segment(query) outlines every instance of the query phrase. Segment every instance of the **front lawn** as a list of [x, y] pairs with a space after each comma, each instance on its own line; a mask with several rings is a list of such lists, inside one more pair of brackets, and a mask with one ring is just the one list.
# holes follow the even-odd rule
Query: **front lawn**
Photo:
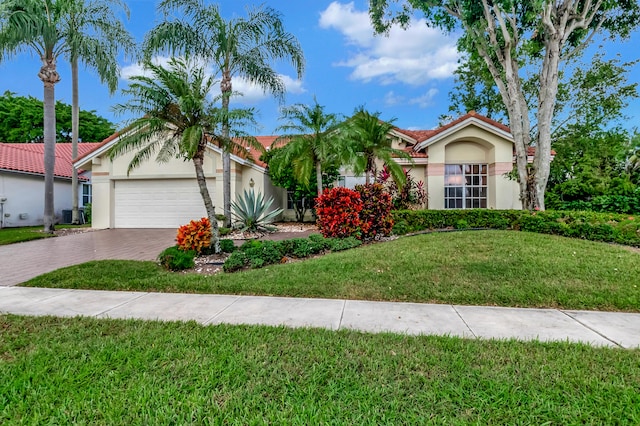
[[203, 326], [193, 323], [167, 323], [136, 321], [0, 316], [0, 424], [90, 424], [94, 425], [171, 424], [601, 424], [640, 424], [640, 351], [590, 347], [582, 344], [474, 340], [429, 336], [374, 335], [355, 332], [223, 325]]
[[[42, 226], [36, 226], [32, 227], [6, 228], [0, 229], [0, 245], [4, 245], [11, 244], [33, 240], [44, 238], [52, 237], [55, 235], [44, 233]], [[85, 227], [90, 227], [90, 223], [85, 225], [56, 225], [56, 229], [61, 229]]]
[[47, 234], [42, 231], [43, 227], [41, 225], [36, 227], [7, 228], [0, 229], [0, 245], [4, 245], [27, 241], [50, 237], [54, 236], [51, 234]]
[[466, 231], [426, 234], [362, 247], [289, 264], [273, 265], [258, 270], [209, 276], [165, 272], [152, 262], [118, 261], [97, 261], [62, 269], [33, 279], [24, 284], [28, 286], [112, 290], [127, 290], [311, 297], [525, 307], [537, 307], [640, 312], [640, 254], [618, 246], [575, 239], [531, 233], [507, 231]]

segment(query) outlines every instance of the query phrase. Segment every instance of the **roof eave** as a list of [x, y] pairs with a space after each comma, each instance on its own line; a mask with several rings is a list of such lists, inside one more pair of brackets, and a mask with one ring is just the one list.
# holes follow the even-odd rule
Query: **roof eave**
[[472, 116], [426, 140], [417, 144], [414, 148], [415, 151], [420, 151], [431, 145], [464, 128], [472, 124], [506, 139], [513, 143], [514, 141], [513, 137], [511, 133], [499, 128], [473, 116]]

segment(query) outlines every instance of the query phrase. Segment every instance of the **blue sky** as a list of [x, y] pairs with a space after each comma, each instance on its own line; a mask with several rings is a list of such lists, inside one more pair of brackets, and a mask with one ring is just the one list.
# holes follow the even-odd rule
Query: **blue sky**
[[[455, 49], [455, 35], [446, 35], [419, 22], [415, 22], [408, 31], [393, 29], [388, 37], [374, 36], [367, 13], [367, 1], [283, 0], [271, 0], [264, 3], [280, 12], [286, 29], [297, 37], [305, 53], [306, 70], [302, 79], [298, 81], [292, 68], [284, 64], [276, 64], [275, 69], [284, 76], [288, 89], [285, 104], [302, 103], [311, 104], [315, 95], [320, 105], [325, 105], [326, 111], [350, 115], [357, 106], [364, 105], [369, 111], [379, 111], [383, 119], [396, 118], [396, 126], [411, 129], [430, 129], [437, 125], [439, 115], [448, 113], [448, 94], [453, 85], [453, 74], [459, 57]], [[0, 64], [0, 91], [10, 90], [20, 95], [29, 95], [42, 99], [42, 84], [37, 76], [40, 65], [36, 57], [24, 53]], [[121, 123], [126, 117], [115, 117], [110, 107], [124, 100], [118, 93], [111, 96], [92, 71], [81, 68], [80, 81], [80, 101], [82, 109], [92, 110], [116, 123]], [[234, 88], [245, 94], [244, 98], [235, 100], [238, 106], [255, 106], [259, 112], [258, 120], [262, 127], [255, 133], [263, 135], [273, 134], [278, 125], [279, 105], [273, 99], [241, 81], [234, 80]], [[147, 31], [160, 21], [155, 11], [156, 0], [126, 0], [132, 14], [126, 25], [137, 41], [141, 41]], [[640, 33], [636, 33], [628, 43], [605, 43], [607, 55], [621, 54], [624, 61], [638, 58], [636, 45], [640, 40]], [[59, 65], [62, 81], [56, 85], [56, 99], [71, 104], [70, 68], [63, 60]], [[226, 17], [245, 16], [243, 1], [219, 1], [222, 14]], [[635, 127], [640, 114], [640, 102], [635, 102], [625, 111], [630, 118], [626, 125], [630, 128]], [[123, 76], [119, 88], [126, 87], [126, 77], [138, 73], [138, 65], [122, 61]], [[640, 82], [640, 68], [637, 64], [630, 75], [630, 82]]]

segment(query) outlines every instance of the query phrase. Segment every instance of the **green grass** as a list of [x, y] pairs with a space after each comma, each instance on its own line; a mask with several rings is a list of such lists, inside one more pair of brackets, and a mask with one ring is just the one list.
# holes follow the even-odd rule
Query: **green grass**
[[7, 228], [0, 229], [0, 245], [4, 245], [44, 238], [51, 237], [54, 235], [47, 234], [42, 231], [42, 226], [35, 227]]
[[[53, 235], [44, 233], [42, 226], [36, 226], [32, 227], [8, 228], [0, 228], [0, 245], [5, 245], [39, 239], [53, 237]], [[85, 225], [56, 225], [57, 229], [73, 228], [86, 227], [90, 227], [90, 223]]]
[[470, 231], [464, 232], [426, 234], [363, 247], [290, 264], [274, 265], [258, 270], [210, 276], [165, 272], [152, 262], [118, 261], [98, 261], [62, 269], [36, 278], [24, 284], [28, 286], [69, 288], [264, 295], [464, 304], [640, 312], [640, 254], [613, 245], [532, 233], [505, 231]]
[[640, 351], [590, 347], [581, 344], [470, 340], [430, 336], [372, 335], [357, 332], [222, 325], [204, 327], [193, 323], [165, 323], [136, 321], [0, 316], [0, 423], [4, 425], [29, 424], [243, 424], [519, 424], [640, 424]]

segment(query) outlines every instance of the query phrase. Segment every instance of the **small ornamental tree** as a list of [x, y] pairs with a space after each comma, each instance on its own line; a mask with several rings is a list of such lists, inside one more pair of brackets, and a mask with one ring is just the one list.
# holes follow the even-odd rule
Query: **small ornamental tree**
[[210, 247], [212, 235], [211, 224], [208, 218], [204, 217], [199, 221], [191, 220], [189, 224], [184, 225], [179, 228], [177, 234], [176, 241], [178, 248], [184, 251], [194, 251], [199, 254]]
[[325, 238], [335, 237], [344, 238], [352, 236], [360, 238], [360, 213], [363, 208], [363, 203], [358, 192], [342, 187], [337, 187], [326, 191], [316, 199], [316, 213], [318, 217], [317, 223], [320, 231]]
[[388, 236], [391, 232], [393, 225], [393, 220], [391, 215], [392, 201], [390, 194], [386, 192], [384, 186], [378, 183], [367, 185], [358, 185], [354, 188], [360, 195], [363, 205], [359, 215], [360, 219], [361, 238], [364, 240], [374, 239], [379, 236]]

